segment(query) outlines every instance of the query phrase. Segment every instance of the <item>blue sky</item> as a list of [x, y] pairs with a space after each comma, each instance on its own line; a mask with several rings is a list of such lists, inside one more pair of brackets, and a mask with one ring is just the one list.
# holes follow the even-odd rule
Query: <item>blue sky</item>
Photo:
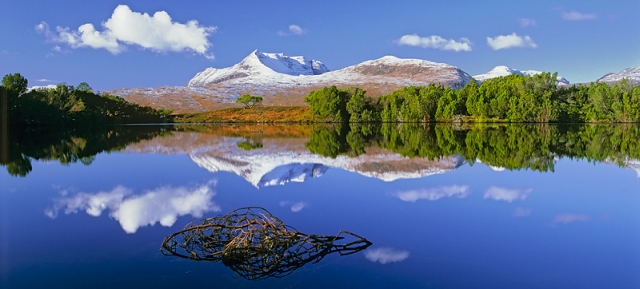
[[454, 65], [473, 75], [483, 73], [498, 65], [524, 70], [556, 71], [573, 83], [594, 81], [606, 73], [640, 65], [640, 23], [637, 19], [640, 1], [393, 1], [185, 1], [40, 1], [25, 0], [6, 3], [0, 13], [0, 74], [19, 72], [29, 79], [31, 85], [44, 85], [62, 82], [73, 85], [86, 81], [95, 89], [104, 90], [128, 87], [153, 87], [165, 85], [183, 85], [198, 72], [208, 67], [222, 68], [235, 64], [255, 49], [267, 52], [281, 52], [291, 56], [300, 55], [322, 61], [329, 69], [334, 70], [387, 55], [422, 59]]

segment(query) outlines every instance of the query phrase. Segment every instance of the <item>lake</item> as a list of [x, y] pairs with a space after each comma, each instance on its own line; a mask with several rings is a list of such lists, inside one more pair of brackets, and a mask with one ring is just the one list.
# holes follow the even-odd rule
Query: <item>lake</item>
[[[32, 131], [9, 135], [0, 168], [0, 288], [176, 288], [189, 286], [210, 288], [640, 288], [640, 127], [635, 125], [382, 125], [196, 125], [111, 127], [102, 131]], [[309, 262], [298, 261], [267, 266], [245, 266], [244, 251], [213, 256], [217, 261], [196, 261], [176, 256], [164, 256], [159, 249], [164, 239], [192, 222], [200, 225], [205, 218], [223, 218], [229, 212], [244, 207], [260, 207], [298, 235], [286, 246], [269, 239], [260, 239], [267, 251], [251, 251], [282, 261], [295, 255], [303, 236], [335, 236], [343, 229], [372, 242], [345, 256], [335, 250], [354, 236], [325, 243], [305, 242], [312, 252]], [[234, 242], [224, 236], [223, 247]]]

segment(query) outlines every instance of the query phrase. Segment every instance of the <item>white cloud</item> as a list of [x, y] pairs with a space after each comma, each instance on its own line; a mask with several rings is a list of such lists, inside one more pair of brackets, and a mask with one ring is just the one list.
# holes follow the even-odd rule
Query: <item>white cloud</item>
[[514, 217], [523, 217], [531, 215], [532, 209], [528, 208], [525, 208], [517, 207], [513, 214]]
[[564, 12], [561, 12], [562, 18], [565, 20], [573, 21], [586, 20], [590, 20], [597, 19], [599, 15], [592, 13], [583, 13], [575, 11], [566, 12], [562, 11]]
[[520, 18], [519, 21], [521, 27], [537, 26], [537, 23], [535, 19], [525, 18]]
[[211, 200], [216, 193], [210, 188], [211, 183], [194, 188], [178, 187], [162, 187], [145, 193], [141, 195], [133, 195], [133, 190], [119, 186], [108, 192], [99, 192], [94, 194], [80, 193], [72, 197], [57, 200], [53, 206], [45, 210], [45, 215], [53, 219], [57, 217], [58, 210], [64, 208], [65, 214], [76, 213], [80, 210], [84, 210], [88, 214], [96, 217], [101, 215], [103, 211], [110, 210], [109, 215], [120, 223], [123, 230], [128, 233], [134, 233], [141, 227], [158, 223], [167, 227], [172, 226], [179, 216], [190, 215], [197, 217], [202, 217], [203, 213], [213, 211], [220, 211], [220, 207]]
[[422, 199], [427, 200], [434, 201], [446, 197], [451, 197], [455, 196], [459, 198], [465, 198], [469, 193], [469, 186], [465, 185], [455, 185], [451, 186], [446, 186], [435, 188], [430, 189], [414, 190], [397, 192], [392, 195], [403, 201], [410, 202], [415, 202]]
[[526, 199], [533, 190], [532, 188], [518, 189], [512, 189], [492, 186], [486, 191], [484, 195], [484, 199], [490, 198], [499, 201], [505, 201], [510, 203], [515, 200], [522, 200]]
[[372, 262], [377, 262], [383, 264], [402, 261], [409, 257], [409, 252], [402, 250], [397, 250], [390, 248], [377, 248], [379, 249], [366, 250], [364, 254], [367, 259]]
[[586, 221], [590, 219], [590, 215], [578, 214], [558, 214], [554, 219], [553, 224], [568, 224], [577, 221]]
[[534, 42], [531, 37], [527, 36], [519, 36], [515, 33], [508, 35], [500, 35], [496, 37], [492, 38], [487, 36], [487, 42], [490, 47], [494, 50], [506, 49], [511, 48], [535, 48], [538, 46]]
[[471, 44], [470, 40], [466, 38], [462, 38], [458, 41], [451, 39], [446, 39], [440, 36], [436, 35], [425, 37], [418, 36], [417, 34], [413, 34], [409, 35], [405, 35], [396, 41], [399, 45], [418, 46], [424, 48], [431, 48], [443, 50], [464, 51], [471, 51]]
[[43, 22], [35, 26], [36, 31], [43, 33], [52, 41], [67, 44], [73, 48], [88, 47], [98, 49], [104, 48], [115, 55], [127, 49], [127, 45], [134, 45], [157, 52], [170, 52], [191, 51], [209, 58], [214, 58], [207, 50], [212, 46], [207, 37], [216, 30], [216, 27], [201, 26], [195, 19], [184, 24], [173, 21], [167, 12], [163, 11], [156, 12], [152, 16], [146, 13], [133, 12], [127, 5], [119, 5], [108, 20], [102, 23], [103, 30], [99, 31], [90, 23], [81, 25], [76, 31], [66, 27], [56, 27], [56, 33], [50, 31], [47, 23]]
[[303, 28], [302, 28], [298, 25], [293, 24], [288, 27], [289, 32], [278, 31], [277, 34], [279, 36], [298, 35], [303, 35], [307, 33], [307, 30]]

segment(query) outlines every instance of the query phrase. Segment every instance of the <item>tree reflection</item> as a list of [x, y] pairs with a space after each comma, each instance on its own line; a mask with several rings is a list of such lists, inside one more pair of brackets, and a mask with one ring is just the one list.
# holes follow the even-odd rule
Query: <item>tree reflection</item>
[[354, 157], [365, 153], [368, 148], [377, 147], [389, 150], [410, 158], [425, 158], [436, 160], [453, 155], [463, 156], [470, 165], [480, 161], [488, 165], [512, 170], [527, 169], [538, 171], [554, 171], [556, 160], [562, 157], [585, 159], [594, 162], [613, 162], [623, 167], [631, 159], [640, 159], [640, 126], [633, 124], [608, 125], [604, 124], [559, 125], [549, 124], [480, 124], [464, 126], [455, 126], [447, 124], [423, 125], [409, 124], [385, 123], [381, 125], [358, 124], [331, 126], [316, 126], [306, 146], [312, 153], [334, 158], [340, 155]]
[[23, 177], [32, 171], [31, 160], [56, 161], [64, 165], [78, 162], [88, 165], [92, 163], [98, 153], [121, 150], [125, 148], [128, 144], [138, 142], [145, 139], [150, 139], [166, 132], [164, 126], [113, 126], [106, 128], [84, 129], [67, 129], [63, 128], [57, 129], [50, 128], [46, 129], [30, 129], [15, 131], [9, 130], [8, 134], [3, 136], [3, 156], [0, 160], [0, 166], [5, 166], [10, 175]]
[[240, 276], [249, 280], [259, 280], [272, 277], [279, 278], [286, 276], [308, 263], [316, 263], [323, 259], [327, 254], [336, 253], [343, 255], [350, 255], [368, 248], [372, 243], [358, 235], [345, 231], [340, 231], [336, 236], [304, 234], [285, 224], [265, 209], [258, 207], [238, 208], [225, 215], [206, 219], [200, 223], [190, 222], [184, 229], [166, 237], [161, 246], [161, 252], [168, 256], [174, 256], [197, 261], [221, 262], [226, 266], [230, 268]]

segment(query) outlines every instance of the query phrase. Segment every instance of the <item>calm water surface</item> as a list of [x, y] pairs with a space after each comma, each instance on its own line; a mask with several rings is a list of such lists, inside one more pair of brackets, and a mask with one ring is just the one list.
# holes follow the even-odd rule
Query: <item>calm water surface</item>
[[[509, 159], [519, 159], [518, 152], [487, 144], [474, 159], [456, 154], [433, 159], [417, 156], [408, 159], [406, 151], [390, 144], [389, 137], [364, 137], [364, 152], [352, 146], [331, 156], [319, 156], [317, 146], [330, 147], [328, 143], [313, 144], [313, 127], [227, 128], [194, 127], [167, 132], [88, 157], [91, 161], [63, 163], [30, 156], [31, 169], [23, 178], [9, 174], [8, 164], [0, 171], [0, 288], [178, 288], [186, 285], [210, 288], [640, 288], [640, 171], [634, 170], [634, 143], [620, 144], [620, 151], [603, 156], [571, 157], [555, 144], [552, 151], [527, 151], [522, 141], [517, 143], [529, 158], [530, 166], [512, 167], [513, 162], [487, 156], [486, 150], [505, 151]], [[222, 263], [198, 262], [162, 255], [159, 250], [162, 239], [193, 221], [222, 214], [246, 206], [260, 206], [302, 233], [333, 235], [344, 229], [367, 238], [374, 245], [350, 256], [328, 255], [318, 263], [304, 265], [286, 277], [251, 282], [239, 277]], [[586, 133], [582, 134], [616, 143], [615, 135], [629, 135], [628, 129], [599, 136]], [[443, 141], [418, 134], [418, 148]], [[470, 131], [453, 133], [469, 146]], [[540, 153], [550, 156], [546, 167], [540, 168]], [[336, 147], [349, 147], [348, 137]], [[485, 143], [511, 143], [490, 138]], [[546, 127], [540, 135], [550, 136]], [[629, 149], [626, 155], [618, 152]]]

